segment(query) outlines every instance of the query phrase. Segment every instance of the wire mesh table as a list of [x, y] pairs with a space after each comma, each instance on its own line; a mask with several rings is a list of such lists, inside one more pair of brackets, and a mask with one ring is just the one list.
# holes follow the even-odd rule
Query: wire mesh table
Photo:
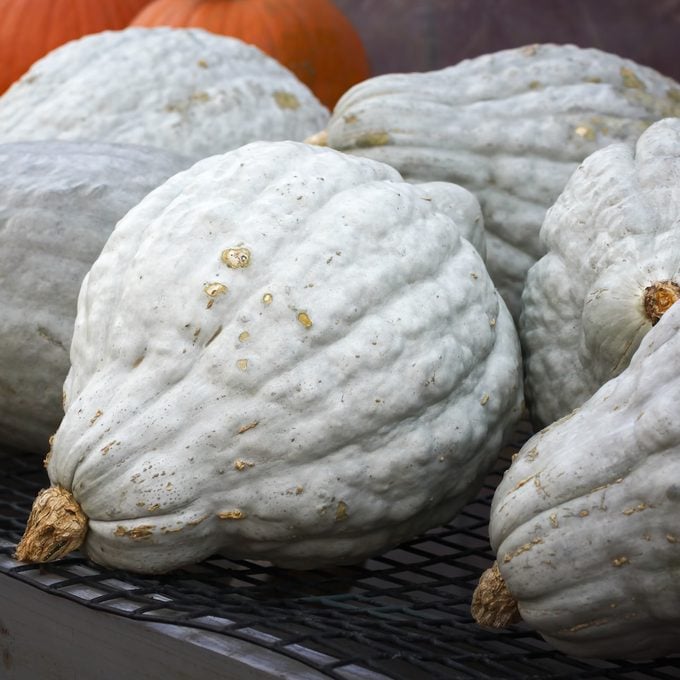
[[519, 624], [503, 632], [490, 632], [474, 624], [469, 613], [471, 594], [482, 571], [494, 561], [487, 538], [487, 523], [493, 491], [512, 454], [530, 434], [525, 426], [501, 457], [475, 500], [451, 523], [431, 531], [359, 566], [303, 572], [286, 571], [261, 562], [229, 560], [216, 556], [197, 565], [167, 575], [148, 577], [99, 567], [78, 554], [50, 564], [37, 566], [18, 563], [12, 557], [37, 492], [48, 484], [40, 456], [0, 454], [0, 573], [44, 591], [46, 597], [62, 597], [88, 608], [139, 621], [166, 623], [214, 633], [256, 644], [317, 671], [319, 675], [344, 680], [352, 678], [409, 680], [426, 679], [525, 679], [624, 678], [629, 680], [680, 679], [680, 655], [639, 663], [576, 659], [554, 651], [540, 637]]

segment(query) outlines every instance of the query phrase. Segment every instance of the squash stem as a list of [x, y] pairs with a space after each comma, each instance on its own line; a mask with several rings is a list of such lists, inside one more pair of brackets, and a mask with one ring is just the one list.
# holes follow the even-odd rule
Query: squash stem
[[521, 618], [516, 601], [509, 591], [496, 562], [483, 573], [472, 597], [471, 614], [478, 625], [494, 628], [504, 628], [519, 621]]
[[663, 314], [676, 302], [680, 299], [680, 285], [670, 280], [657, 282], [645, 288], [643, 302], [646, 315], [654, 326], [658, 322]]
[[71, 493], [59, 485], [40, 491], [34, 502], [24, 534], [15, 552], [15, 558], [21, 561], [42, 563], [59, 559], [80, 547], [84, 541], [87, 531], [88, 519]]
[[306, 138], [304, 142], [311, 145], [322, 146], [328, 146], [328, 134], [326, 130], [322, 130]]

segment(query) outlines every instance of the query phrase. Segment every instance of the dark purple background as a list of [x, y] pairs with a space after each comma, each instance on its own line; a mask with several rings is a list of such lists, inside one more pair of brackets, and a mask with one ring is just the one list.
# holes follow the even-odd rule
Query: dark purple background
[[383, 73], [431, 70], [454, 64], [465, 58], [506, 48], [537, 42], [573, 43], [583, 47], [592, 46], [635, 60], [680, 81], [680, 0], [335, 0], [337, 5], [353, 23], [363, 38], [375, 74]]

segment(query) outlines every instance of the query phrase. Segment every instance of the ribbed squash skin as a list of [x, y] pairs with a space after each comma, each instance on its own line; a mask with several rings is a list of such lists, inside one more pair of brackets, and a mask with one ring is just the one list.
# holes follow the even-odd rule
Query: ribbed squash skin
[[455, 208], [461, 189], [410, 185], [390, 166], [297, 142], [260, 143], [201, 161], [152, 192], [121, 221], [82, 285], [71, 357], [73, 365], [65, 385], [66, 415], [54, 439], [48, 467], [51, 482], [71, 493], [90, 521], [84, 550], [96, 562], [137, 571], [160, 572], [200, 560], [217, 551], [236, 557], [263, 559], [296, 568], [356, 562], [453, 517], [478, 488], [522, 412], [520, 347], [512, 319], [490, 280], [478, 251], [461, 235], [456, 222], [475, 211]]
[[490, 518], [490, 537], [506, 587], [518, 603], [522, 619], [556, 648], [570, 655], [602, 658], [647, 659], [678, 653], [680, 634], [680, 426], [678, 403], [680, 399], [680, 373], [677, 368], [680, 351], [680, 304], [674, 304], [644, 338], [626, 370], [606, 383], [582, 406], [527, 441], [495, 491]]
[[247, 0], [153, 0], [133, 20], [130, 25], [149, 27], [164, 26], [201, 28], [216, 33], [235, 37], [256, 46], [288, 68], [311, 89], [323, 104], [331, 109], [343, 93], [353, 85], [370, 76], [370, 65], [360, 37], [346, 17], [331, 0]]
[[336, 105], [327, 129], [327, 143], [334, 148], [386, 162], [397, 168], [405, 178], [414, 181], [448, 180], [470, 189], [481, 202], [488, 234], [488, 268], [515, 318], [519, 315], [520, 297], [528, 268], [544, 253], [538, 234], [547, 208], [553, 203], [580, 161], [597, 149], [616, 141], [635, 140], [654, 120], [680, 114], [680, 84], [648, 68], [606, 52], [569, 45], [543, 44], [484, 55], [438, 71], [385, 75], [372, 78], [350, 89]]

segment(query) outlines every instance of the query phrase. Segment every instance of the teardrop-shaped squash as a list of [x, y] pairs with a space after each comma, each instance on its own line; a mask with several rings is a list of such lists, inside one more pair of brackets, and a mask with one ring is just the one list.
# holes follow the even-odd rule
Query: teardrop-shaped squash
[[[153, 191], [121, 221], [83, 283], [67, 381], [66, 414], [55, 437], [48, 467], [55, 499], [64, 489], [81, 509], [87, 529], [84, 548], [94, 561], [137, 571], [162, 572], [220, 552], [233, 557], [262, 559], [297, 568], [356, 562], [452, 518], [477, 490], [519, 417], [522, 405], [521, 364], [516, 328], [475, 247], [462, 236], [457, 221], [476, 217], [467, 194], [456, 208], [462, 189], [409, 185], [388, 165], [296, 142], [258, 143], [201, 161]], [[41, 500], [18, 554], [24, 559], [53, 559], [74, 546], [54, 528], [46, 533]]]
[[489, 532], [498, 563], [484, 574], [473, 598], [473, 614], [480, 624], [501, 627], [519, 616], [556, 648], [570, 655], [601, 658], [648, 659], [677, 653], [680, 636], [680, 434], [680, 373], [675, 369], [680, 352], [680, 304], [674, 304], [642, 341], [625, 371], [606, 383], [579, 408], [534, 436], [523, 446], [496, 490], [492, 502]]

